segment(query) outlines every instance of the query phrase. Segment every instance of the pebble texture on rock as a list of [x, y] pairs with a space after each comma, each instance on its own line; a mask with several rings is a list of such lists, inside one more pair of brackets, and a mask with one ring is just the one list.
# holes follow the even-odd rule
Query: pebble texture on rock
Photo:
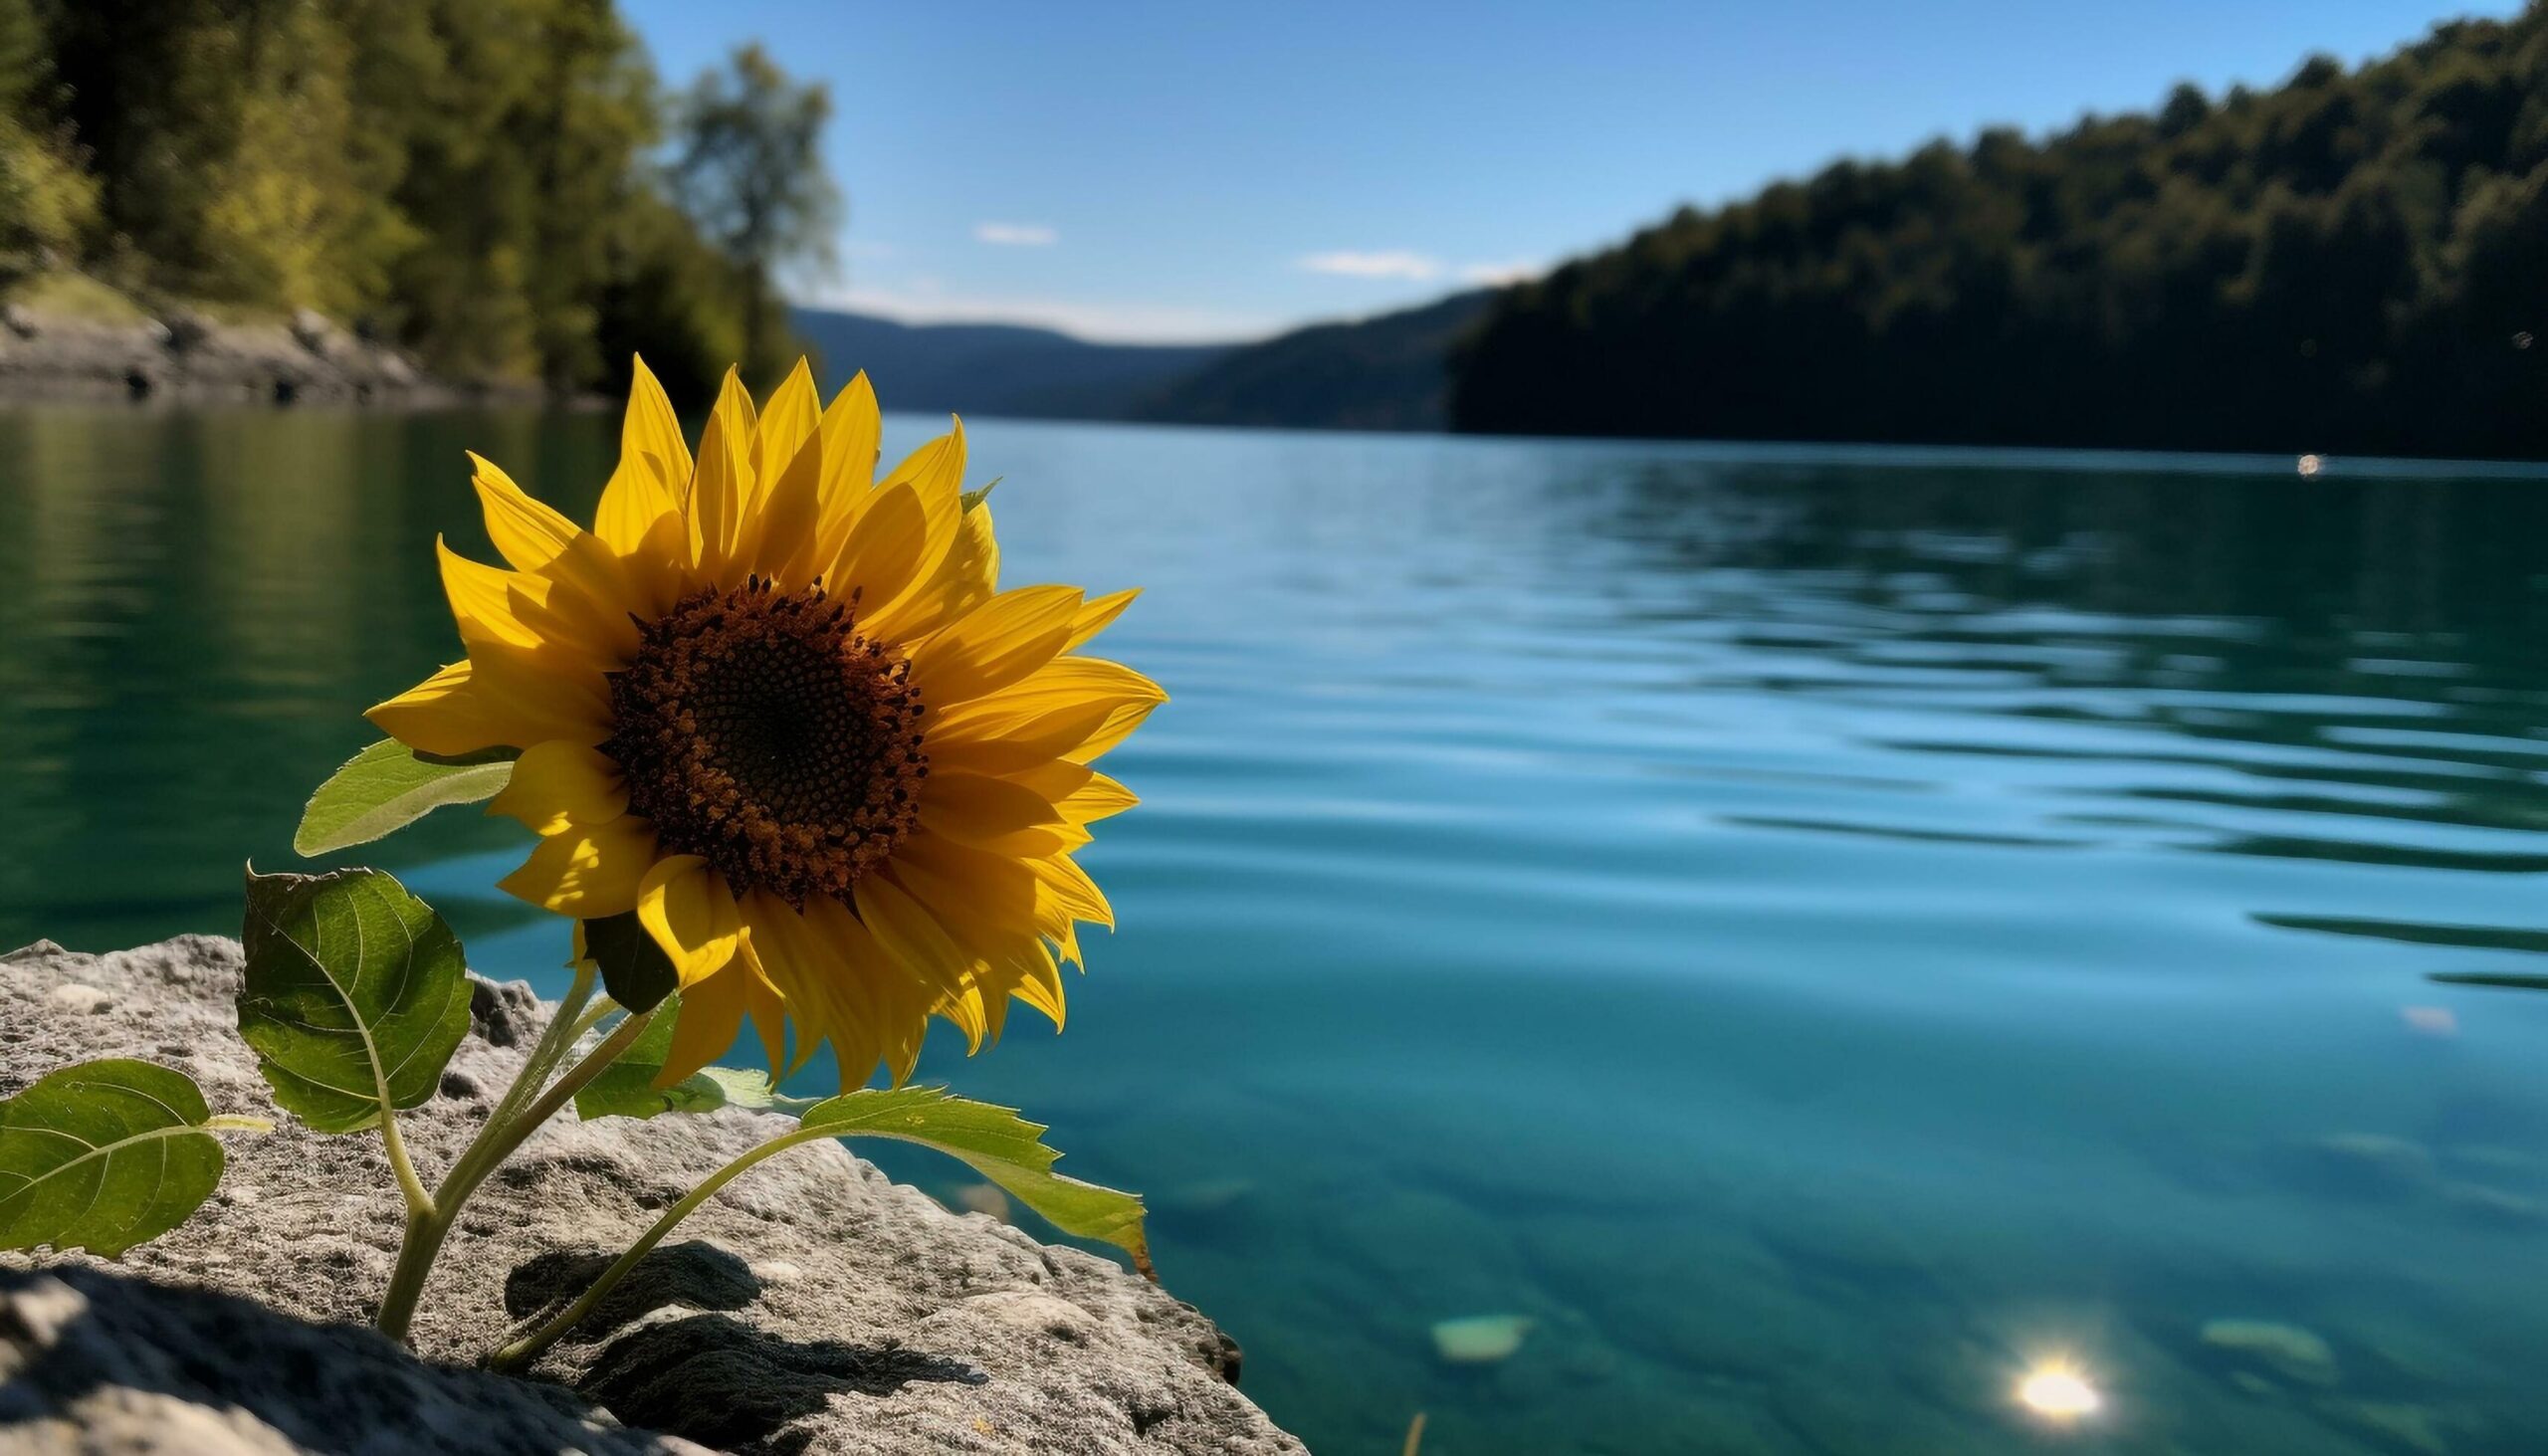
[[[1304, 1449], [1235, 1389], [1236, 1350], [1200, 1313], [1111, 1262], [1037, 1240], [983, 1215], [955, 1215], [828, 1142], [794, 1150], [746, 1174], [692, 1216], [537, 1371], [634, 1430], [598, 1429], [571, 1450], [682, 1450], [640, 1431], [744, 1452], [1298, 1453]], [[215, 1111], [278, 1116], [274, 1136], [225, 1140], [231, 1158], [219, 1192], [189, 1224], [107, 1266], [80, 1255], [44, 1259], [58, 1282], [12, 1281], [0, 1300], [122, 1310], [135, 1299], [89, 1270], [243, 1297], [319, 1326], [367, 1324], [398, 1248], [402, 1213], [376, 1134], [321, 1138], [277, 1115], [234, 1022], [241, 950], [227, 938], [192, 936], [94, 958], [42, 943], [0, 958], [0, 1096], [63, 1064], [110, 1055], [150, 1059], [194, 1076]], [[539, 1132], [470, 1202], [436, 1270], [413, 1334], [425, 1359], [462, 1367], [574, 1292], [696, 1180], [788, 1124], [765, 1114], [727, 1112], [576, 1124], [569, 1113]], [[401, 1130], [429, 1184], [451, 1161], [509, 1082], [544, 1012], [524, 987], [480, 984], [475, 1019], [435, 1102], [400, 1117]], [[235, 1450], [435, 1451], [447, 1446], [316, 1445], [221, 1381], [254, 1380], [260, 1341], [227, 1338], [191, 1365], [192, 1393], [117, 1374], [116, 1359], [144, 1369], [151, 1357], [107, 1344], [96, 1357], [89, 1402], [171, 1398], [252, 1411], [287, 1443]], [[457, 1370], [408, 1367], [450, 1408], [464, 1408], [489, 1382], [528, 1392], [522, 1419], [590, 1420], [565, 1392]], [[0, 1448], [29, 1429], [23, 1375], [0, 1388]], [[318, 1332], [355, 1362], [395, 1353], [352, 1332]], [[118, 1313], [127, 1328], [224, 1318], [193, 1309]], [[31, 1348], [0, 1317], [0, 1360]], [[101, 1350], [95, 1337], [63, 1335], [49, 1348]], [[0, 1269], [30, 1268], [27, 1256], [0, 1254]], [[541, 1437], [520, 1449], [568, 1450]]]

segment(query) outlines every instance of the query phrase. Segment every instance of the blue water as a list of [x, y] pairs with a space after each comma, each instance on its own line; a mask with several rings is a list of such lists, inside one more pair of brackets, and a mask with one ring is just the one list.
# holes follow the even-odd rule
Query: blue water
[[[1048, 1121], [1072, 1171], [1150, 1193], [1161, 1273], [1246, 1348], [1243, 1387], [1321, 1453], [1392, 1452], [1422, 1410], [1426, 1453], [2532, 1453], [2548, 1446], [2548, 993], [2440, 983], [2440, 973], [2548, 974], [2548, 483], [2510, 472], [2346, 462], [2305, 481], [2284, 461], [1478, 441], [1143, 429], [969, 421], [978, 476], [995, 475], [1006, 578], [1150, 588], [1107, 644], [1175, 697], [1109, 764], [1146, 798], [1085, 856], [1119, 909], [1057, 1038], [1027, 1019], [978, 1060], [943, 1038], [923, 1072]], [[589, 506], [613, 438], [606, 418], [42, 412], [0, 417], [0, 939], [101, 946], [235, 924], [238, 862], [283, 863], [301, 795], [367, 735], [355, 711], [451, 655], [429, 560], [434, 530], [484, 555], [458, 451], [478, 447], [571, 510]], [[481, 970], [556, 986], [563, 936], [488, 889], [520, 851], [507, 829], [458, 811], [373, 854], [452, 916]], [[2021, 1371], [2058, 1353], [2088, 1370], [2107, 1408], [2057, 1429], [2014, 1402]], [[1436, 1321], [1502, 1314], [1533, 1322], [1509, 1358], [1454, 1366], [1434, 1351]], [[2280, 1357], [2204, 1339], [2218, 1320], [2270, 1321], [2325, 1354]], [[891, 1166], [953, 1199], [961, 1173], [917, 1157]], [[892, 419], [889, 451], [931, 427]]]

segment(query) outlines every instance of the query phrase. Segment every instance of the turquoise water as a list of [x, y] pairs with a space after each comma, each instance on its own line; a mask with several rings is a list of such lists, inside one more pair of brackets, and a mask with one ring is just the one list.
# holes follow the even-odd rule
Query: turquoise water
[[[1008, 578], [1151, 588], [1109, 642], [1176, 697], [1110, 764], [1148, 799], [1087, 854], [1120, 910], [1057, 1039], [1026, 1021], [976, 1061], [942, 1039], [923, 1072], [1050, 1121], [1076, 1172], [1149, 1191], [1164, 1278], [1241, 1340], [1247, 1389], [1321, 1453], [1393, 1452], [1420, 1409], [1429, 1453], [2529, 1453], [2548, 1447], [2548, 994], [2437, 983], [2437, 973], [2548, 971], [2548, 493], [2536, 479], [2344, 462], [2306, 481], [2287, 462], [1502, 442], [982, 423], [972, 429], [978, 475], [994, 475]], [[477, 447], [570, 510], [588, 506], [613, 438], [601, 417], [0, 414], [0, 943], [45, 936], [87, 948], [235, 924], [239, 861], [282, 866], [301, 795], [367, 735], [355, 712], [451, 654], [429, 557], [435, 530], [484, 555], [459, 451]], [[491, 895], [514, 834], [460, 810], [377, 852], [455, 921], [482, 971], [558, 984], [559, 931]], [[2030, 1419], [2011, 1395], [2026, 1365], [2062, 1353], [2090, 1371], [2107, 1408], [2068, 1430]], [[1502, 1314], [1533, 1322], [1500, 1363], [1446, 1365], [1434, 1322]], [[2273, 1352], [2205, 1341], [2223, 1319], [2290, 1326]], [[917, 1159], [894, 1167], [955, 1198], [960, 1179]]]

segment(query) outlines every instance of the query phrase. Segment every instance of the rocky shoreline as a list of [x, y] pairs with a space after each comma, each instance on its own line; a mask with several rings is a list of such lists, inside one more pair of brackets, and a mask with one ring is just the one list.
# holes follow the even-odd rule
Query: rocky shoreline
[[[394, 1257], [403, 1219], [376, 1136], [320, 1137], [282, 1117], [271, 1137], [232, 1139], [222, 1187], [191, 1223], [111, 1264], [85, 1256], [0, 1254], [0, 1447], [36, 1452], [552, 1451], [1299, 1453], [1305, 1449], [1236, 1390], [1237, 1350], [1206, 1317], [1119, 1266], [977, 1214], [956, 1215], [827, 1142], [772, 1159], [709, 1202], [526, 1381], [477, 1370], [476, 1357], [570, 1296], [688, 1185], [783, 1126], [768, 1115], [729, 1109], [708, 1115], [550, 1123], [470, 1203], [430, 1287], [409, 1355], [363, 1329]], [[228, 938], [193, 936], [95, 957], [42, 942], [0, 958], [0, 1096], [61, 1065], [104, 1056], [138, 1056], [188, 1073], [217, 1112], [272, 1113], [265, 1087], [233, 1026], [241, 950]], [[434, 1100], [399, 1123], [429, 1181], [454, 1156], [511, 1078], [545, 1012], [526, 986], [479, 983], [466, 1038]]]
[[276, 322], [228, 322], [182, 308], [158, 316], [115, 321], [68, 316], [13, 304], [0, 309], [0, 402], [148, 402], [288, 405], [302, 403], [418, 408], [492, 399], [535, 403], [544, 397], [536, 387], [462, 386], [430, 376], [407, 354], [307, 310]]

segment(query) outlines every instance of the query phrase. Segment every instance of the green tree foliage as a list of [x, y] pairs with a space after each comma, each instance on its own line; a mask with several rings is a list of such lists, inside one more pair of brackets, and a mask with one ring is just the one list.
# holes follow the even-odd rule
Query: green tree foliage
[[732, 264], [741, 290], [747, 354], [757, 362], [770, 320], [762, 307], [775, 272], [790, 261], [830, 267], [832, 234], [839, 218], [841, 199], [819, 161], [819, 137], [830, 111], [828, 95], [820, 85], [793, 86], [760, 46], [739, 48], [726, 71], [703, 74], [678, 106], [680, 134], [670, 169], [676, 199]]
[[0, 255], [9, 255], [22, 266], [51, 267], [76, 252], [98, 221], [98, 185], [85, 171], [59, 111], [59, 91], [54, 79], [43, 20], [33, 0], [0, 0]]
[[2176, 90], [2155, 113], [2091, 118], [2041, 141], [1995, 129], [1960, 147], [1940, 141], [1887, 164], [1845, 161], [1713, 212], [1686, 208], [1616, 247], [1509, 293], [1453, 359], [1455, 426], [1480, 431], [2523, 456], [2548, 454], [2548, 6], [2506, 22], [2460, 21], [2356, 72], [2317, 58], [2273, 92]]
[[[729, 216], [687, 213], [658, 159], [668, 145], [684, 163], [699, 151], [691, 107], [671, 126], [672, 105], [611, 0], [0, 0], [0, 253], [51, 252], [147, 295], [271, 312], [307, 307], [370, 324], [451, 376], [609, 388], [624, 382], [630, 350], [664, 356], [666, 382], [701, 403], [723, 368], [753, 344], [774, 355], [789, 342], [767, 266], [747, 267], [734, 248]], [[831, 192], [811, 130], [755, 157], [754, 195], [817, 204], [813, 212], [778, 210], [753, 237], [763, 266], [808, 249], [805, 230], [828, 225]], [[821, 115], [829, 103], [819, 87], [797, 87], [755, 51], [751, 67], [714, 85], [735, 114]]]

